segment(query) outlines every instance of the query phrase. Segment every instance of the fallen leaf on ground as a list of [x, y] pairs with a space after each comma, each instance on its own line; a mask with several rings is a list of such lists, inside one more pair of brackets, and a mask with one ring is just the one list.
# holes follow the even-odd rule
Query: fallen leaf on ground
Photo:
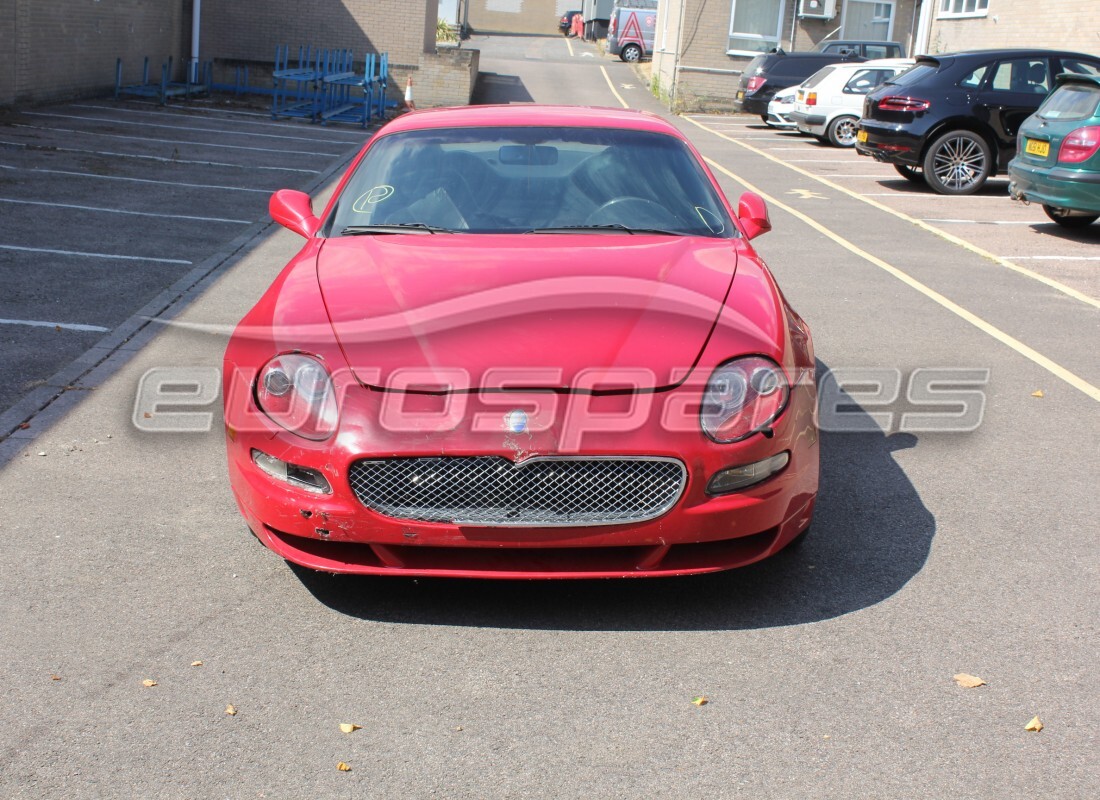
[[1041, 390], [1037, 390], [1030, 395], [1033, 397], [1040, 398], [1044, 397], [1044, 392], [1040, 389]]
[[1038, 716], [1034, 716], [1025, 726], [1025, 730], [1035, 732], [1040, 731], [1045, 727]]
[[362, 726], [356, 724], [350, 723], [341, 723], [339, 727], [341, 731], [346, 734], [349, 734], [357, 730], [361, 729]]
[[142, 681], [142, 685], [148, 688], [153, 687], [158, 685], [158, 681], [150, 679], [146, 679]]
[[461, 726], [456, 726], [454, 729], [455, 731], [460, 732], [464, 730], [463, 726], [459, 725]]
[[198, 660], [191, 662], [191, 666], [194, 667], [198, 667], [203, 666], [203, 661], [199, 660]]
[[336, 769], [340, 771], [344, 772], [351, 771], [351, 766], [344, 762], [337, 762]]
[[19, 425], [18, 428], [22, 430], [25, 430], [30, 428], [30, 423], [24, 422]]
[[237, 710], [235, 706], [230, 704], [225, 707], [225, 714], [232, 716], [234, 716], [237, 714]]
[[153, 414], [149, 412], [144, 412], [143, 417], [143, 418], [147, 419], [151, 419], [153, 416]]
[[960, 687], [967, 688], [976, 688], [987, 684], [984, 680], [976, 676], [965, 673], [959, 673], [954, 676], [954, 680]]
[[60, 681], [62, 680], [61, 676], [60, 676], [56, 674], [51, 674], [50, 679], [53, 681]]
[[697, 696], [692, 698], [691, 703], [697, 706], [703, 706], [709, 702], [707, 697], [703, 696]]

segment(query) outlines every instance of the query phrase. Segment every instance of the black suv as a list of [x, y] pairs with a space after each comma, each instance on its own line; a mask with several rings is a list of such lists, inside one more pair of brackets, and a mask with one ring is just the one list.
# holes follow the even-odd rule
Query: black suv
[[853, 53], [792, 52], [777, 51], [756, 56], [744, 69], [736, 95], [735, 109], [759, 115], [768, 123], [768, 105], [777, 91], [800, 83], [823, 67], [840, 62], [859, 62], [868, 60]]
[[894, 165], [898, 172], [913, 182], [924, 181], [939, 194], [962, 195], [977, 192], [989, 177], [1005, 170], [1015, 151], [1017, 131], [1022, 122], [1036, 111], [1052, 87], [1054, 75], [1066, 72], [1100, 75], [1100, 58], [1078, 53], [1033, 49], [976, 51], [918, 57], [916, 65], [870, 92], [865, 101], [856, 144], [857, 152]]

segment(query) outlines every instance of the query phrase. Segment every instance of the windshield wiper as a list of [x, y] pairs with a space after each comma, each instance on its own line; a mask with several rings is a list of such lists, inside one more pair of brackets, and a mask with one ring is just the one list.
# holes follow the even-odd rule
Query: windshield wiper
[[457, 231], [448, 228], [428, 225], [424, 223], [413, 222], [405, 223], [391, 223], [368, 225], [357, 225], [347, 226], [341, 231], [341, 235], [393, 234], [403, 233], [422, 234], [449, 233], [456, 233]]
[[684, 232], [655, 228], [632, 227], [616, 223], [609, 224], [587, 225], [568, 225], [534, 229], [524, 232], [538, 234], [549, 233], [600, 232], [609, 233], [652, 234], [676, 236], [689, 235]]

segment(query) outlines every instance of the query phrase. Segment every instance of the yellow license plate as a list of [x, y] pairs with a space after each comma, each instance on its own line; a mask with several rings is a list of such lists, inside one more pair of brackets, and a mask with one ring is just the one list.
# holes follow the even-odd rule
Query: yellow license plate
[[1026, 139], [1025, 148], [1025, 152], [1029, 154], [1046, 158], [1049, 154], [1050, 145], [1049, 142], [1031, 139]]
[[737, 94], [737, 99], [741, 101], [744, 97], [744, 91], [738, 91]]
[[868, 137], [867, 132], [861, 129], [857, 133], [857, 140], [861, 142], [866, 142]]

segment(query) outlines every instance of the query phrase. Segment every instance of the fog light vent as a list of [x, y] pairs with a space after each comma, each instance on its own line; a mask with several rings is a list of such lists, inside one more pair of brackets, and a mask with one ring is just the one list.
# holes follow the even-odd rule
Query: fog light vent
[[313, 493], [326, 494], [331, 494], [331, 486], [323, 474], [315, 470], [286, 462], [255, 449], [251, 449], [251, 455], [254, 463], [263, 471], [272, 477]]

